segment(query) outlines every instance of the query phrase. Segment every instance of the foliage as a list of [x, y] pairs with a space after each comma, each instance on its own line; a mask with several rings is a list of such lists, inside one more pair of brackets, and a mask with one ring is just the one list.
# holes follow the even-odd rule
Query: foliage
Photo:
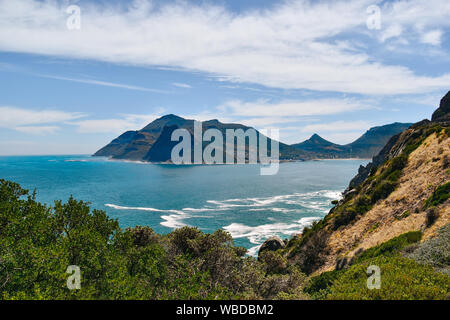
[[[186, 227], [176, 230], [165, 236], [156, 234], [150, 227], [138, 227], [122, 230], [117, 221], [108, 217], [104, 211], [90, 210], [87, 203], [70, 198], [66, 204], [58, 200], [51, 208], [36, 201], [34, 194], [30, 194], [16, 183], [0, 180], [0, 297], [4, 299], [231, 299], [306, 298], [301, 289], [306, 278], [296, 266], [288, 266], [286, 259], [276, 253], [268, 253], [259, 261], [252, 257], [244, 257], [246, 249], [234, 246], [230, 234], [222, 230], [207, 235], [195, 228]], [[70, 265], [79, 266], [81, 271], [81, 290], [69, 290], [66, 285], [69, 275], [65, 272]]]
[[[323, 273], [310, 279], [309, 284], [305, 288], [305, 292], [315, 299], [445, 299], [450, 288], [450, 278], [433, 270], [435, 268], [448, 272], [449, 225], [439, 231], [439, 237], [421, 244], [417, 245], [421, 238], [421, 232], [408, 232], [375, 247], [368, 249], [352, 261], [352, 265], [347, 269], [338, 270]], [[380, 267], [381, 273], [381, 289], [368, 290], [367, 285], [367, 269], [371, 264]], [[407, 251], [405, 259], [399, 254], [403, 251]]]
[[380, 256], [392, 256], [398, 253], [399, 250], [409, 245], [420, 241], [422, 237], [422, 233], [419, 231], [412, 231], [403, 234], [397, 237], [391, 239], [381, 244], [363, 251], [360, 255], [357, 256], [353, 263], [358, 263], [368, 259]]
[[339, 278], [339, 276], [343, 274], [344, 270], [334, 270], [332, 271], [324, 272], [317, 276], [311, 278], [308, 285], [305, 287], [304, 291], [310, 295], [314, 299], [324, 299], [330, 292], [330, 290], [335, 280]]
[[[401, 257], [392, 257], [380, 256], [352, 266], [342, 274], [339, 278], [334, 281], [327, 299], [364, 300], [368, 299], [373, 300], [387, 300], [446, 299], [448, 293], [450, 289], [450, 279], [448, 276], [434, 272], [432, 268], [428, 266], [419, 264], [412, 260]], [[367, 268], [371, 265], [375, 265], [379, 267], [381, 271], [381, 288], [369, 290], [367, 286]]]
[[424, 208], [428, 208], [433, 206], [437, 206], [443, 203], [448, 199], [450, 198], [450, 182], [448, 182], [438, 187], [429, 198], [425, 201]]
[[325, 260], [327, 241], [329, 234], [323, 230], [320, 230], [316, 232], [310, 232], [308, 238], [301, 247], [297, 245], [293, 250], [289, 252], [289, 256], [292, 260], [296, 262], [300, 269], [307, 274], [309, 274], [316, 270], [318, 265], [320, 266]]
[[431, 227], [436, 221], [439, 217], [439, 212], [436, 207], [432, 207], [428, 209], [426, 213], [426, 219], [425, 223], [426, 227]]
[[408, 250], [405, 254], [406, 257], [414, 260], [419, 263], [423, 264], [427, 264], [439, 271], [447, 273], [450, 277], [450, 224], [448, 224], [438, 230], [437, 236], [416, 246], [411, 248], [413, 250]]

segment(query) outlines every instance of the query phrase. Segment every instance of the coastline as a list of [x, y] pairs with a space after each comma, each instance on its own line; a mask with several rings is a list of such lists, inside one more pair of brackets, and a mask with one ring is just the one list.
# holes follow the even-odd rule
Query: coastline
[[[334, 161], [339, 160], [337, 161], [364, 160], [371, 161], [373, 158], [315, 158], [311, 159], [287, 160], [279, 160], [275, 163], [294, 163], [298, 162], [317, 161]], [[171, 161], [159, 162], [154, 162], [138, 160], [119, 159], [115, 159], [111, 157], [108, 157], [91, 155], [91, 157], [100, 158], [104, 158], [108, 161], [127, 162], [131, 163], [144, 164], [172, 165], [176, 165]], [[214, 163], [215, 164], [199, 163], [192, 163], [190, 164], [177, 164], [180, 165], [185, 165], [189, 166], [196, 165], [234, 165], [238, 164], [238, 163], [229, 164], [225, 163], [220, 164]], [[240, 164], [238, 165], [247, 164], [249, 163], [239, 163]], [[258, 162], [257, 165], [262, 163]]]

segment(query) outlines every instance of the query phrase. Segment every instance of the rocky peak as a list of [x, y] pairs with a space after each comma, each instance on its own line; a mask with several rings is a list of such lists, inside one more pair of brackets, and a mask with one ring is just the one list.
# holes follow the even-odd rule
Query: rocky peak
[[433, 113], [432, 117], [432, 121], [449, 120], [450, 120], [450, 91], [441, 99], [439, 108]]

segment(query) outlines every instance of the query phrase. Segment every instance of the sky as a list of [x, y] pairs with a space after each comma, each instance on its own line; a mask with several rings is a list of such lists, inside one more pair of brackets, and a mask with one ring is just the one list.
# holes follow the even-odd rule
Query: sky
[[254, 0], [175, 0], [100, 1], [86, 0], [0, 0], [0, 155], [69, 154], [91, 154], [127, 130], [138, 130], [162, 115], [173, 114], [202, 121], [211, 119], [241, 123], [260, 129], [278, 128], [281, 142], [298, 143], [317, 133], [334, 143], [350, 143], [371, 127], [396, 122], [416, 122], [431, 116], [443, 95], [450, 90], [450, 0], [384, 1], [369, 0], [321, 1], [290, 0], [282, 1]]

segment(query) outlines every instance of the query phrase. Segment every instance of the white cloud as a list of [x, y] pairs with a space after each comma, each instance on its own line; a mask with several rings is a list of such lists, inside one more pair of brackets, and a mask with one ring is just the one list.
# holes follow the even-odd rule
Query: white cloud
[[59, 130], [61, 128], [57, 126], [21, 126], [19, 127], [15, 127], [14, 129], [18, 131], [35, 135], [41, 135], [52, 134]]
[[322, 137], [327, 140], [337, 144], [347, 144], [352, 142], [359, 138], [366, 130], [366, 129], [362, 131], [343, 132], [331, 133], [323, 134]]
[[399, 25], [394, 25], [390, 26], [383, 31], [380, 37], [380, 41], [383, 42], [391, 38], [398, 37], [402, 34], [403, 31], [401, 26]]
[[317, 100], [295, 101], [283, 101], [276, 103], [271, 103], [266, 100], [261, 100], [253, 102], [243, 102], [238, 100], [229, 101], [218, 107], [221, 111], [235, 116], [256, 117], [275, 117], [279, 119], [286, 117], [301, 117], [306, 116], [329, 115], [365, 109], [369, 108], [368, 107], [350, 99], [315, 99]]
[[314, 119], [304, 119], [289, 117], [258, 117], [260, 118], [255, 118], [245, 119], [238, 122], [241, 123], [241, 124], [257, 128], [266, 128], [269, 126], [298, 122], [307, 121], [314, 121]]
[[177, 87], [184, 88], [192, 88], [192, 86], [188, 84], [182, 83], [178, 83], [174, 82], [176, 83], [172, 83], [172, 85]]
[[54, 133], [60, 128], [56, 125], [45, 125], [48, 124], [61, 124], [62, 122], [69, 121], [81, 118], [85, 116], [85, 114], [77, 112], [67, 112], [55, 110], [32, 110], [7, 106], [2, 106], [0, 109], [0, 128], [6, 128], [15, 130], [26, 133], [35, 134], [47, 134]]
[[68, 123], [77, 126], [77, 131], [80, 133], [109, 133], [120, 134], [126, 131], [131, 130], [138, 130], [142, 128], [149, 123], [156, 119], [159, 115], [137, 115], [131, 114], [127, 115], [123, 115], [122, 118], [104, 119], [94, 119], [77, 121]]
[[443, 34], [442, 30], [431, 30], [433, 31], [426, 32], [426, 33], [422, 35], [421, 41], [424, 43], [430, 44], [433, 45], [440, 45], [441, 43], [441, 38]]
[[334, 122], [328, 123], [323, 123], [308, 125], [301, 128], [301, 131], [306, 132], [330, 132], [345, 131], [362, 130], [366, 130], [372, 126], [369, 122], [365, 121], [338, 121]]
[[152, 92], [159, 93], [168, 93], [168, 91], [161, 90], [143, 87], [119, 83], [116, 83], [105, 81], [90, 79], [71, 78], [51, 75], [38, 75], [38, 76], [52, 79], [68, 81], [89, 84], [103, 86], [119, 88], [131, 90], [142, 91]]
[[[450, 86], [450, 74], [443, 72], [438, 76], [416, 75], [413, 70], [401, 65], [387, 65], [375, 60], [367, 49], [344, 46], [334, 41], [332, 37], [359, 34], [369, 38], [377, 38], [379, 34], [366, 29], [366, 9], [374, 0], [316, 2], [303, 0], [287, 1], [276, 6], [271, 10], [254, 10], [241, 13], [232, 13], [220, 6], [200, 5], [184, 2], [171, 3], [158, 8], [152, 6], [150, 1], [138, 1], [128, 8], [107, 4], [82, 3], [81, 30], [69, 30], [64, 27], [68, 16], [65, 12], [67, 2], [27, 0], [19, 1], [0, 0], [0, 50], [95, 60], [145, 66], [159, 66], [206, 72], [230, 81], [255, 83], [270, 87], [290, 89], [305, 89], [372, 94], [393, 94], [430, 92]], [[405, 42], [419, 41], [429, 30], [444, 29], [450, 27], [450, 3], [446, 0], [421, 0], [413, 1], [400, 0], [382, 5], [383, 28], [389, 29], [391, 25], [398, 25], [404, 32], [391, 32], [391, 38], [407, 35]], [[436, 43], [437, 39], [435, 33], [430, 41]]]

